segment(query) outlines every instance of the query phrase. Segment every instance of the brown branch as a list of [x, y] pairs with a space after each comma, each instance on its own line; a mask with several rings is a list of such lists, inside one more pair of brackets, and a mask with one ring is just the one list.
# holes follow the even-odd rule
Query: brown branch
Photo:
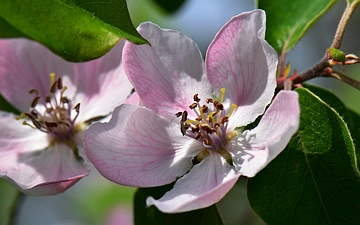
[[351, 3], [350, 4], [347, 0], [347, 5], [345, 10], [340, 21], [335, 34], [333, 42], [331, 46], [332, 47], [338, 49], [340, 48], [345, 31], [347, 25], [349, 21], [351, 16], [355, 10], [360, 1], [354, 1]]

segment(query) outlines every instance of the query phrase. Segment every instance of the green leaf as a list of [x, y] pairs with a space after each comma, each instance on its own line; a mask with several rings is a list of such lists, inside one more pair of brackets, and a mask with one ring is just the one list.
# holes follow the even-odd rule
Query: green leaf
[[313, 24], [338, 0], [291, 0], [293, 1], [285, 0], [257, 0], [257, 7], [266, 11], [267, 16], [266, 33], [266, 39], [279, 54], [284, 46], [286, 44], [286, 52], [292, 49]]
[[90, 60], [100, 57], [109, 51], [121, 38], [125, 38], [136, 44], [144, 44], [148, 42], [140, 36], [132, 25], [126, 4], [126, 0], [102, 0], [98, 1], [72, 0], [2, 0], [0, 11], [0, 15], [9, 25], [4, 31], [0, 30], [0, 37], [17, 37], [22, 34], [45, 45], [54, 52], [67, 60], [78, 62]]
[[11, 112], [18, 115], [21, 113], [15, 108], [0, 94], [0, 110], [2, 111]]
[[0, 197], [1, 201], [0, 208], [0, 225], [10, 224], [10, 216], [13, 212], [13, 210], [16, 210], [15, 207], [20, 196], [20, 192], [19, 192], [11, 185], [4, 179], [0, 179]]
[[[255, 177], [248, 180], [248, 196], [250, 204], [254, 211], [268, 224], [360, 224], [360, 218], [358, 214], [360, 210], [360, 184], [359, 171], [356, 163], [357, 159], [353, 142], [348, 129], [344, 121], [335, 110], [310, 91], [304, 88], [297, 89], [301, 110], [299, 130], [294, 136], [286, 149]], [[327, 98], [333, 103], [339, 102], [334, 95]], [[319, 93], [325, 94], [320, 88]]]
[[148, 196], [152, 196], [156, 199], [160, 198], [164, 193], [172, 188], [173, 184], [168, 185], [154, 188], [139, 188], [135, 194], [134, 205], [134, 209], [135, 225], [181, 225], [185, 224], [198, 225], [223, 225], [222, 219], [215, 204], [207, 208], [183, 213], [171, 214], [166, 214], [161, 212], [154, 206], [147, 208], [145, 203]]

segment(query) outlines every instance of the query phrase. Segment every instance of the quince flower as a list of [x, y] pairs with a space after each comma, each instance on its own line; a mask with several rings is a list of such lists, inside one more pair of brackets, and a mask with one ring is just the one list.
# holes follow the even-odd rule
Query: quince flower
[[106, 55], [99, 59], [83, 63], [70, 63], [60, 58], [38, 43], [24, 39], [2, 39], [0, 43], [0, 91], [4, 98], [21, 112], [23, 112], [20, 116], [9, 112], [0, 111], [0, 177], [4, 178], [21, 191], [27, 194], [36, 196], [51, 195], [62, 193], [90, 172], [85, 166], [88, 160], [83, 149], [83, 132], [88, 126], [92, 120], [109, 115], [116, 106], [124, 102], [131, 91], [132, 87], [123, 70], [121, 60], [124, 41], [118, 44]]
[[[122, 185], [145, 187], [161, 186], [176, 181], [172, 189], [159, 199], [148, 197], [147, 206], [154, 205], [160, 210], [167, 213], [177, 213], [207, 207], [219, 201], [233, 186], [241, 175], [253, 177], [283, 150], [299, 126], [299, 106], [297, 93], [292, 91], [280, 91], [264, 114], [266, 108], [273, 98], [276, 85], [277, 54], [265, 40], [265, 13], [261, 10], [255, 10], [234, 17], [222, 27], [208, 48], [205, 64], [198, 48], [191, 39], [176, 31], [162, 29], [152, 23], [143, 23], [138, 28], [139, 33], [150, 42], [151, 46], [137, 46], [130, 43], [125, 44], [123, 58], [125, 71], [141, 100], [142, 105], [132, 105], [124, 104], [116, 108], [109, 123], [94, 123], [85, 133], [85, 150], [89, 158], [102, 175], [112, 181]], [[262, 114], [262, 118], [257, 126], [250, 130], [244, 128]]]

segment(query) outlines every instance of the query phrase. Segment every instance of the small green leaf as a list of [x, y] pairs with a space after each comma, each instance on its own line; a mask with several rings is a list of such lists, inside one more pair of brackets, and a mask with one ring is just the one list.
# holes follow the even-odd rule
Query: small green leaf
[[266, 34], [266, 39], [279, 54], [282, 50], [285, 44], [286, 46], [286, 52], [292, 49], [312, 25], [327, 11], [328, 11], [337, 0], [291, 0], [293, 1], [285, 0], [257, 0], [257, 7], [265, 10], [267, 15]]
[[142, 188], [138, 189], [135, 195], [134, 204], [134, 209], [135, 225], [181, 225], [185, 224], [198, 225], [223, 225], [223, 221], [215, 204], [207, 208], [197, 210], [183, 213], [170, 214], [166, 214], [159, 211], [155, 206], [147, 207], [145, 203], [148, 196], [152, 196], [156, 199], [160, 198], [162, 195], [173, 187], [173, 183], [169, 185], [153, 188]]
[[[299, 130], [294, 136], [286, 149], [255, 177], [248, 180], [248, 197], [253, 210], [268, 224], [360, 224], [360, 218], [358, 214], [360, 210], [360, 184], [359, 171], [356, 164], [357, 158], [353, 142], [348, 129], [344, 121], [335, 110], [310, 91], [304, 88], [297, 89], [301, 110]], [[329, 95], [331, 104], [340, 106], [334, 95]], [[319, 89], [318, 92], [326, 93]]]
[[105, 0], [95, 1], [73, 0], [3, 0], [0, 9], [0, 16], [10, 25], [3, 31], [0, 30], [0, 37], [10, 37], [9, 33], [16, 37], [21, 36], [21, 32], [25, 36], [35, 40], [45, 45], [54, 52], [67, 60], [79, 62], [94, 59], [100, 57], [109, 51], [121, 38], [125, 38], [137, 44], [144, 44], [148, 42], [140, 36], [132, 25], [126, 4], [126, 0]]

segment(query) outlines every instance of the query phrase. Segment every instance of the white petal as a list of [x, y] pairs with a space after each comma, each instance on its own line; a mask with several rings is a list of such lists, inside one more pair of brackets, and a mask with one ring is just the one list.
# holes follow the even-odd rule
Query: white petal
[[157, 200], [151, 197], [147, 198], [147, 206], [154, 205], [161, 211], [167, 213], [176, 213], [194, 210], [207, 207], [217, 202], [231, 189], [238, 179], [241, 174], [236, 172], [222, 157], [219, 153], [212, 153], [204, 159], [201, 163], [197, 164], [183, 177], [177, 180], [173, 188], [164, 195], [164, 196]]
[[178, 177], [183, 175], [192, 166], [191, 161], [194, 155], [201, 150], [202, 146], [193, 139], [182, 136], [179, 125], [161, 117], [157, 114], [146, 108], [141, 106], [127, 105], [121, 105], [114, 110], [111, 120], [107, 123], [96, 123], [91, 125], [89, 129], [85, 131], [85, 150], [89, 158], [102, 175], [112, 181], [123, 185], [145, 187], [159, 186], [173, 182]]

